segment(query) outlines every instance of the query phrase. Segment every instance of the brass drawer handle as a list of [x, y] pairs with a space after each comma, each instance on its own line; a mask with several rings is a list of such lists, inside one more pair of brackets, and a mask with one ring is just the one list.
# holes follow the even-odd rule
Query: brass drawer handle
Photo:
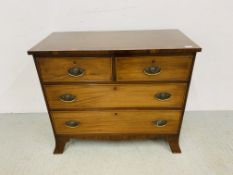
[[71, 94], [64, 94], [60, 96], [59, 99], [63, 102], [74, 102], [76, 100], [76, 96]]
[[156, 120], [152, 122], [156, 127], [163, 127], [167, 125], [167, 121], [165, 120], [159, 119], [161, 120]]
[[65, 122], [65, 126], [71, 128], [77, 128], [80, 124], [80, 122], [78, 121], [72, 120], [67, 121]]
[[79, 67], [72, 67], [68, 69], [68, 75], [75, 77], [79, 77], [84, 75], [85, 74], [85, 70]]
[[145, 67], [144, 70], [144, 74], [149, 75], [156, 75], [160, 73], [161, 72], [161, 68], [158, 66], [147, 66], [149, 67]]
[[155, 94], [154, 98], [158, 100], [164, 101], [170, 99], [171, 98], [171, 94], [167, 92], [161, 92], [156, 94]]

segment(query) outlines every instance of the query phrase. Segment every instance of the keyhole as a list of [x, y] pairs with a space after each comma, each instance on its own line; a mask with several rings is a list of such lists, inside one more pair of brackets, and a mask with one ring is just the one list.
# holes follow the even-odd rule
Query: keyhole
[[119, 115], [117, 114], [119, 113], [114, 113], [115, 116]]
[[76, 61], [73, 61], [73, 64], [76, 64]]
[[156, 63], [155, 62], [155, 60], [152, 60], [152, 64]]

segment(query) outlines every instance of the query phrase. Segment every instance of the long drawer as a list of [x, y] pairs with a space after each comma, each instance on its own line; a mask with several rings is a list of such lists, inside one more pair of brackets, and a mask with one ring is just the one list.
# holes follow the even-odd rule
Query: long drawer
[[148, 56], [126, 57], [117, 57], [116, 68], [117, 76], [117, 80], [120, 81], [187, 81], [189, 78], [191, 71], [193, 55], [186, 55], [184, 56]]
[[68, 85], [45, 85], [45, 91], [47, 98], [48, 104], [51, 109], [71, 109], [94, 108], [134, 107], [165, 107], [172, 108], [170, 107], [180, 108], [183, 106], [186, 89], [186, 83], [159, 83], [155, 84], [90, 84]]
[[60, 58], [52, 57], [50, 58], [42, 58], [38, 59], [39, 69], [40, 67], [41, 77], [43, 82], [78, 82], [99, 81], [110, 81], [112, 78], [112, 61], [110, 57], [62, 57]]
[[77, 134], [96, 133], [94, 134], [103, 133], [140, 133], [168, 134], [173, 134], [178, 132], [179, 125], [181, 114], [181, 110], [157, 110], [159, 111], [153, 110], [118, 110], [114, 111], [89, 111], [67, 112], [51, 112], [55, 130], [57, 134]]

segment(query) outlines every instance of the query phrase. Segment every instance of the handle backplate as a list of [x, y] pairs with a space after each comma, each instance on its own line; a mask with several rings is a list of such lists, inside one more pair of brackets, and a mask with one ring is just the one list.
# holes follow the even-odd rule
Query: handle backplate
[[156, 94], [155, 94], [154, 98], [158, 100], [164, 101], [170, 99], [171, 98], [171, 94], [167, 92], [161, 92]]
[[68, 69], [68, 75], [75, 77], [79, 77], [84, 75], [85, 74], [85, 70], [79, 67], [72, 67]]
[[64, 94], [60, 96], [59, 99], [63, 102], [72, 102], [76, 101], [76, 96], [71, 94]]
[[75, 120], [70, 120], [68, 121], [67, 121], [64, 123], [66, 127], [73, 128], [77, 128], [80, 124], [80, 122]]
[[147, 66], [149, 67], [145, 67], [144, 70], [144, 74], [154, 76], [152, 75], [156, 75], [160, 73], [161, 72], [161, 68], [158, 66]]
[[158, 119], [160, 120], [156, 120], [152, 122], [156, 127], [163, 127], [167, 125], [167, 121], [162, 119]]

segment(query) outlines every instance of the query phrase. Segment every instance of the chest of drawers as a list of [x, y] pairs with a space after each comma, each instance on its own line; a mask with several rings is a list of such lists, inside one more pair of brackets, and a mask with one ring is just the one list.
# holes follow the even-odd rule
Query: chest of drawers
[[153, 31], [130, 31], [108, 32], [63, 32], [53, 33], [27, 52], [33, 55], [46, 103], [54, 134], [56, 143], [54, 153], [63, 153], [66, 142], [71, 138], [105, 139], [156, 138], [158, 137], [163, 138], [168, 142], [173, 153], [180, 153], [179, 138], [182, 121], [195, 58], [197, 52], [202, 49], [178, 30], [155, 30]]

